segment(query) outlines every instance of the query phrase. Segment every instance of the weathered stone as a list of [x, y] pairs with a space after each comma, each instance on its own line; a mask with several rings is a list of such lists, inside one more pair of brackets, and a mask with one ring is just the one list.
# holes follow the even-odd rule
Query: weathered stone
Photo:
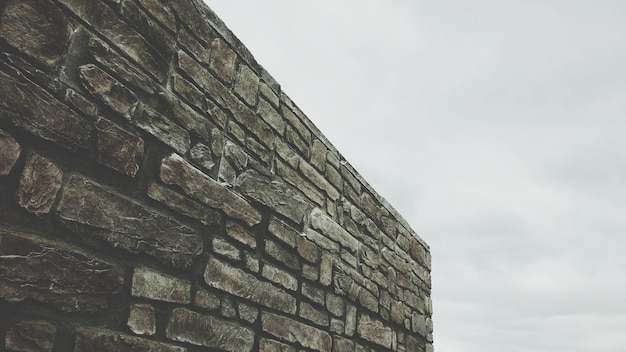
[[304, 140], [291, 126], [287, 126], [285, 130], [285, 141], [294, 148], [299, 151], [300, 155], [308, 159], [310, 152], [309, 146]]
[[406, 334], [405, 339], [405, 351], [408, 352], [421, 352], [425, 350], [420, 350], [418, 341], [416, 337], [415, 337], [410, 334]]
[[180, 125], [185, 127], [188, 131], [192, 132], [199, 137], [202, 141], [206, 141], [210, 139], [210, 132], [213, 126], [207, 118], [213, 116], [213, 112], [201, 114], [196, 111], [181, 99], [168, 91], [163, 91], [162, 95], [167, 102], [170, 109], [166, 112], [173, 120], [177, 121]]
[[311, 281], [318, 281], [319, 279], [319, 269], [315, 266], [304, 264], [302, 270], [302, 277]]
[[202, 239], [196, 231], [176, 221], [114, 193], [90, 180], [76, 176], [71, 179], [64, 192], [58, 208], [58, 215], [62, 222], [72, 230], [83, 234], [97, 237], [109, 242], [112, 246], [122, 248], [134, 253], [146, 253], [177, 267], [183, 267], [191, 265], [192, 260], [201, 253], [203, 244]]
[[210, 148], [204, 144], [198, 143], [190, 151], [190, 158], [199, 165], [199, 166], [208, 171], [211, 171], [216, 165], [213, 159], [212, 152]]
[[280, 159], [281, 159], [288, 165], [295, 169], [298, 167], [298, 164], [302, 158], [286, 143], [282, 139], [277, 139], [275, 144], [275, 148], [278, 155]]
[[159, 140], [172, 148], [179, 153], [184, 154], [189, 150], [190, 142], [189, 134], [182, 128], [156, 111], [146, 107], [144, 107], [141, 112], [136, 113], [132, 121], [134, 124], [155, 137]]
[[240, 317], [250, 323], [254, 323], [257, 319], [258, 318], [259, 310], [258, 309], [246, 304], [241, 303], [238, 306], [239, 313]]
[[32, 154], [28, 158], [22, 174], [17, 192], [17, 200], [21, 207], [35, 214], [45, 214], [49, 213], [55, 200], [62, 183], [62, 172], [58, 167], [46, 159], [36, 154]]
[[309, 212], [311, 205], [300, 196], [297, 193], [294, 189], [287, 185], [279, 179], [264, 176], [253, 170], [242, 173], [237, 179], [237, 184], [241, 192], [245, 195], [269, 207], [297, 223], [302, 223], [305, 215]]
[[221, 304], [220, 297], [212, 293], [202, 289], [199, 289], [196, 293], [194, 299], [194, 304], [198, 307], [210, 310], [215, 310], [219, 308]]
[[344, 249], [341, 250], [341, 255], [340, 255], [343, 262], [348, 264], [349, 265], [354, 268], [357, 268], [358, 262], [356, 257]]
[[270, 104], [263, 99], [259, 99], [258, 112], [259, 116], [273, 128], [281, 137], [284, 133], [285, 128], [285, 124], [284, 120], [271, 104]]
[[131, 294], [136, 297], [146, 298], [154, 300], [177, 303], [181, 303], [185, 304], [190, 302], [191, 292], [190, 294], [191, 285], [189, 281], [170, 276], [159, 272], [153, 269], [143, 266], [135, 267], [132, 280], [132, 289]]
[[221, 311], [220, 311], [222, 316], [230, 318], [233, 318], [237, 316], [237, 312], [235, 307], [231, 299], [227, 297], [222, 297], [221, 302]]
[[262, 80], [260, 86], [260, 92], [274, 107], [278, 107], [280, 103], [280, 101], [278, 95], [269, 87], [267, 83]]
[[339, 317], [343, 316], [344, 312], [344, 302], [343, 298], [337, 295], [331, 293], [327, 293], [326, 296], [326, 307], [330, 313], [338, 317]]
[[98, 109], [96, 103], [92, 101], [83, 95], [74, 90], [67, 87], [65, 95], [65, 102], [76, 108], [81, 112], [88, 116], [95, 117], [97, 114]]
[[206, 98], [203, 92], [190, 82], [183, 78], [177, 74], [172, 75], [172, 86], [173, 90], [190, 104], [200, 110], [204, 110], [206, 107]]
[[269, 232], [284, 243], [293, 248], [296, 246], [296, 240], [299, 235], [297, 231], [276, 218], [273, 215], [270, 219], [268, 228]]
[[426, 335], [430, 332], [428, 328], [428, 324], [427, 323], [428, 317], [417, 312], [413, 312], [411, 316], [411, 327], [413, 332], [418, 334], [421, 336], [426, 337]]
[[332, 344], [331, 336], [326, 332], [314, 327], [307, 325], [286, 317], [267, 312], [262, 312], [262, 327], [264, 331], [286, 342], [297, 342], [306, 348], [312, 349], [316, 351], [326, 352], [330, 352]]
[[299, 262], [298, 257], [284, 248], [276, 242], [269, 240], [265, 240], [265, 253], [269, 255], [284, 264], [289, 268], [294, 269], [299, 269]]
[[264, 338], [260, 340], [259, 349], [260, 347], [259, 352], [296, 352], [296, 348], [279, 342], [274, 340], [270, 340]]
[[309, 164], [302, 160], [299, 164], [299, 168], [303, 175], [325, 192], [328, 197], [333, 200], [338, 200], [340, 195], [338, 191], [327, 181], [325, 177], [320, 174]]
[[312, 301], [321, 305], [324, 305], [324, 291], [306, 282], [304, 282], [303, 281], [301, 290], [303, 295], [304, 296]]
[[355, 352], [355, 345], [354, 341], [350, 340], [337, 336], [335, 336], [333, 340], [333, 352]]
[[264, 264], [262, 271], [262, 276], [271, 281], [278, 284], [283, 287], [289, 290], [294, 291], [298, 290], [298, 281], [296, 277], [286, 271], [269, 264]]
[[[195, 38], [186, 28], [181, 26], [178, 30], [177, 34], [178, 36], [178, 42], [179, 46], [185, 48], [200, 64], [207, 65], [209, 62], [210, 56], [210, 52], [208, 48], [202, 43]], [[141, 0], [146, 1], [148, 0]]]
[[186, 309], [180, 308], [175, 308], [172, 313], [166, 331], [166, 337], [172, 340], [189, 343], [200, 346], [215, 348], [223, 351], [236, 352], [251, 351], [254, 343], [254, 331], [250, 329], [212, 316], [202, 315]]
[[402, 324], [404, 321], [405, 305], [400, 301], [393, 301], [391, 305], [390, 314], [391, 320], [397, 323], [398, 324]]
[[176, 18], [173, 12], [170, 8], [167, 2], [162, 0], [157, 1], [145, 0], [139, 0], [139, 2], [147, 11], [149, 13], [163, 25], [172, 32], [176, 32]]
[[50, 1], [40, 0], [14, 0], [7, 3], [0, 19], [0, 37], [16, 49], [30, 56], [48, 67], [53, 67], [60, 61], [71, 34], [71, 29], [67, 20], [62, 11]]
[[251, 226], [261, 222], [261, 214], [247, 202], [203, 173], [176, 154], [173, 154], [163, 159], [160, 170], [160, 176], [164, 183], [175, 184], [181, 187], [187, 195], [191, 196], [212, 207], [221, 209], [228, 215], [242, 220]]
[[317, 308], [305, 302], [300, 302], [300, 306], [299, 313], [300, 317], [308, 320], [318, 325], [326, 327], [329, 326], [329, 318], [328, 314]]
[[152, 182], [147, 189], [147, 196], [164, 204], [171, 209], [183, 215], [199, 220], [206, 225], [216, 225], [220, 223], [221, 219], [221, 215], [217, 212], [201, 204], [183, 196], [176, 192], [160, 185]]
[[171, 2], [169, 3], [180, 22], [180, 26], [185, 26], [191, 30], [197, 37], [204, 41], [208, 41], [212, 38], [214, 38], [216, 34], [204, 15], [197, 7], [196, 3], [191, 0], [180, 0], [182, 1]]
[[220, 255], [232, 260], [240, 260], [240, 253], [238, 249], [234, 246], [223, 239], [218, 237], [214, 237], [212, 242], [213, 248], [213, 252]]
[[333, 318], [331, 318], [330, 321], [330, 331], [335, 334], [344, 334], [345, 328], [345, 323], [341, 320]]
[[356, 315], [356, 307], [353, 305], [349, 304], [346, 306], [345, 327], [345, 334], [348, 336], [353, 336], [356, 331], [356, 324], [357, 320]]
[[256, 103], [258, 95], [260, 79], [259, 78], [254, 71], [251, 70], [248, 66], [241, 64], [238, 71], [236, 81], [234, 87], [234, 92], [246, 102], [249, 106], [254, 106]]
[[137, 68], [134, 64], [130, 63], [127, 59], [118, 54], [116, 51], [103, 41], [95, 37], [90, 37], [88, 44], [89, 52], [99, 65], [111, 72], [115, 72], [116, 76], [142, 90], [150, 94], [154, 94], [159, 91], [158, 84], [150, 77]]
[[[310, 144], [312, 140], [311, 133], [306, 126], [304, 126], [302, 119], [294, 113], [291, 109], [295, 109], [299, 110], [283, 92], [281, 92], [281, 100], [289, 104], [281, 104], [281, 113], [288, 122], [294, 127], [298, 134], [303, 140], [306, 145]], [[289, 105], [293, 105], [290, 108]], [[307, 117], [301, 116], [305, 118]]]
[[39, 321], [22, 321], [11, 327], [7, 332], [5, 339], [5, 346], [7, 351], [26, 352], [51, 352], [54, 346], [56, 337], [56, 330], [55, 326], [47, 322]]
[[320, 251], [316, 244], [311, 241], [307, 240], [305, 236], [297, 236], [297, 250], [300, 256], [311, 263], [317, 263], [319, 260], [319, 255]]
[[333, 272], [334, 260], [332, 256], [327, 254], [323, 254], [320, 266], [320, 283], [325, 286], [329, 286], [332, 282], [332, 276]]
[[296, 299], [284, 291], [276, 287], [269, 283], [260, 281], [254, 276], [214, 258], [210, 258], [204, 273], [204, 280], [210, 286], [227, 292], [234, 295], [268, 307], [282, 311], [289, 314], [294, 314], [296, 311]]
[[316, 208], [312, 210], [309, 218], [311, 223], [311, 227], [320, 231], [325, 235], [338, 242], [344, 247], [348, 249], [355, 254], [359, 246], [359, 241], [319, 209]]
[[245, 263], [247, 269], [253, 272], [258, 273], [260, 269], [260, 265], [259, 261], [253, 254], [249, 253], [245, 253], [244, 257]]
[[134, 177], [139, 169], [139, 164], [143, 155], [144, 147], [143, 139], [127, 131], [105, 119], [100, 118], [96, 124], [97, 150], [97, 161], [102, 164], [115, 170], [130, 176]]
[[252, 154], [257, 156], [260, 161], [264, 163], [264, 165], [269, 165], [272, 156], [270, 151], [262, 144], [258, 142], [254, 138], [250, 137], [245, 137], [245, 145]]
[[[176, 44], [175, 38], [171, 32], [165, 29], [144, 12], [143, 8], [139, 7], [135, 1], [131, 0], [122, 0], [119, 9], [119, 13], [126, 18], [126, 22], [128, 23], [152, 45], [160, 55], [162, 55], [166, 60], [170, 58]], [[152, 8], [157, 7], [153, 5]]]
[[226, 225], [226, 234], [230, 237], [247, 246], [253, 249], [257, 247], [256, 240], [253, 234], [252, 234], [240, 225], [236, 223], [229, 221]]
[[18, 127], [44, 139], [57, 143], [66, 148], [73, 150], [85, 150], [89, 147], [92, 133], [91, 127], [88, 121], [80, 117], [73, 111], [59, 101], [49, 93], [21, 76], [15, 78], [0, 71], [0, 120], [8, 120]]
[[171, 345], [146, 339], [107, 330], [92, 328], [80, 330], [77, 334], [74, 348], [74, 352], [112, 351], [121, 352], [187, 352], [185, 348]]
[[237, 56], [235, 52], [230, 48], [226, 42], [221, 39], [217, 38], [211, 42], [210, 51], [211, 49], [211, 55], [209, 63], [209, 67], [215, 75], [227, 83], [232, 81], [235, 71], [235, 63]]
[[110, 8], [100, 1], [64, 0], [58, 1], [64, 5], [71, 11], [87, 23], [97, 32], [109, 40], [119, 49], [136, 62], [154, 77], [162, 82], [168, 69], [168, 62], [140, 35], [125, 22], [120, 19]]
[[276, 171], [277, 175], [293, 186], [299, 190], [310, 200], [320, 206], [324, 205], [325, 198], [323, 194], [309, 181], [302, 177], [298, 172], [279, 160], [276, 160]]
[[95, 312], [104, 310], [107, 306], [107, 298], [118, 293], [121, 289], [124, 280], [122, 270], [112, 265], [72, 247], [58, 242], [52, 243], [38, 239], [30, 235], [13, 233], [5, 229], [0, 229], [0, 298], [12, 302], [20, 302], [29, 298], [40, 302], [49, 303], [66, 312]]
[[88, 91], [109, 107], [120, 114], [124, 117], [129, 120], [133, 117], [135, 111], [139, 103], [137, 96], [129, 89], [110, 75], [98, 67], [92, 64], [87, 64], [79, 67], [80, 77]]
[[311, 152], [311, 163], [318, 171], [324, 172], [326, 167], [326, 155], [328, 152], [328, 150], [324, 144], [318, 138], [313, 141]]
[[327, 165], [325, 175], [327, 180], [334, 186], [338, 189], [342, 189], [343, 182], [341, 174], [333, 166]]
[[383, 347], [390, 349], [394, 340], [394, 336], [395, 332], [389, 327], [380, 321], [373, 318], [367, 315], [360, 315], [358, 322], [357, 331], [360, 337]]
[[307, 229], [304, 233], [305, 237], [316, 244], [322, 249], [332, 253], [339, 253], [339, 245], [335, 242], [329, 239], [325, 236], [316, 231], [311, 229]]
[[128, 328], [134, 333], [140, 335], [146, 335], [153, 336], [156, 332], [156, 326], [155, 311], [153, 306], [148, 304], [132, 304], [130, 307], [129, 317], [127, 323]]
[[2, 130], [0, 130], [0, 176], [7, 176], [10, 172], [18, 159], [21, 153], [21, 147], [14, 138]]
[[231, 120], [232, 121], [229, 121], [227, 125], [227, 129], [228, 133], [232, 136], [238, 141], [245, 144], [246, 136], [246, 132], [235, 122]]

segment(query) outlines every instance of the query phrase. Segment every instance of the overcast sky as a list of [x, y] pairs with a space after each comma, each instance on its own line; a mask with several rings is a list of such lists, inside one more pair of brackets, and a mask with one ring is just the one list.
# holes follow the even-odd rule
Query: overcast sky
[[205, 0], [298, 105], [370, 184], [406, 218], [416, 232], [430, 244], [433, 257], [434, 340], [436, 352], [626, 352], [626, 3], [622, 0], [471, 0], [309, 0], [227, 1]]

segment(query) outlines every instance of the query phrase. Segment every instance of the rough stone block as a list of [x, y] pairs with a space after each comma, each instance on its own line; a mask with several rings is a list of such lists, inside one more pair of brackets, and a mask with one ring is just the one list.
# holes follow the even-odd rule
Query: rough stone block
[[207, 146], [201, 143], [198, 143], [192, 147], [189, 154], [192, 161], [193, 161], [198, 165], [204, 169], [210, 172], [216, 165], [212, 153], [211, 149]]
[[115, 351], [118, 352], [187, 352], [186, 348], [153, 341], [146, 339], [107, 330], [94, 328], [80, 330], [77, 334], [73, 352]]
[[260, 281], [254, 276], [214, 258], [210, 258], [204, 273], [204, 280], [210, 286], [259, 304], [291, 314], [296, 313], [296, 299], [284, 291], [276, 287], [269, 283]]
[[181, 187], [187, 195], [191, 196], [208, 205], [222, 210], [228, 215], [242, 220], [250, 226], [257, 224], [261, 221], [261, 214], [247, 202], [226, 188], [203, 173], [176, 154], [173, 154], [163, 159], [160, 171], [160, 176], [164, 183], [175, 184]]
[[93, 64], [87, 64], [79, 67], [80, 77], [87, 90], [98, 99], [112, 109], [120, 114], [124, 117], [129, 120], [133, 117], [134, 113], [137, 108], [139, 101], [135, 94], [116, 79], [106, 72]]
[[143, 155], [144, 147], [144, 143], [141, 138], [127, 131], [105, 119], [100, 118], [96, 124], [97, 150], [97, 161], [103, 165], [130, 176], [134, 177], [139, 169], [139, 164]]
[[[144, 11], [142, 7], [139, 7], [135, 0], [121, 0], [119, 12], [133, 28], [149, 42], [156, 50], [156, 52], [166, 59], [172, 58], [171, 57], [173, 50], [176, 44], [174, 35], [169, 31], [165, 29], [155, 21]], [[152, 8], [157, 7], [153, 5]]]
[[198, 220], [205, 225], [218, 225], [221, 220], [221, 215], [217, 212], [174, 191], [155, 183], [151, 183], [148, 187], [146, 192], [149, 197], [164, 204], [171, 209], [181, 214]]
[[166, 2], [164, 1], [139, 0], [139, 2], [147, 11], [149, 13], [163, 25], [172, 32], [176, 32], [176, 18], [173, 12]]
[[295, 347], [290, 346], [286, 344], [281, 343], [277, 341], [268, 339], [262, 338], [259, 345], [259, 352], [296, 352]]
[[5, 347], [7, 351], [26, 352], [51, 352], [54, 347], [56, 336], [56, 327], [48, 322], [38, 321], [22, 321], [11, 327], [7, 332], [5, 338]]
[[210, 292], [200, 289], [196, 293], [194, 303], [196, 306], [210, 310], [215, 310], [221, 307], [221, 302], [220, 297]]
[[114, 45], [142, 67], [153, 76], [162, 82], [168, 69], [168, 62], [139, 34], [123, 21], [105, 4], [100, 1], [64, 0], [58, 1], [65, 6], [71, 11], [103, 36], [111, 41]]
[[35, 214], [45, 214], [49, 213], [55, 200], [62, 183], [63, 175], [60, 169], [50, 161], [36, 154], [32, 154], [28, 158], [24, 167], [17, 192], [17, 200], [21, 207]]
[[325, 198], [323, 194], [309, 181], [301, 176], [297, 171], [286, 164], [276, 159], [276, 173], [287, 182], [295, 187], [303, 193], [306, 197], [319, 206], [321, 206], [324, 204]]
[[337, 189], [327, 181], [325, 177], [318, 172], [309, 164], [302, 160], [299, 164], [299, 168], [303, 175], [312, 182], [318, 187], [323, 190], [330, 199], [335, 200], [339, 199], [340, 195]]
[[141, 112], [136, 113], [132, 120], [135, 125], [152, 135], [165, 144], [169, 146], [179, 153], [184, 154], [189, 150], [190, 142], [190, 137], [187, 131], [156, 111], [144, 106]]
[[255, 105], [257, 100], [259, 88], [260, 79], [252, 69], [245, 65], [241, 64], [238, 71], [236, 81], [234, 87], [234, 92], [246, 103], [251, 106]]
[[366, 340], [389, 349], [392, 347], [395, 333], [392, 329], [380, 321], [373, 318], [367, 315], [360, 315], [358, 322], [357, 331], [360, 337]]
[[326, 307], [330, 313], [338, 317], [339, 317], [343, 316], [344, 312], [344, 302], [343, 298], [337, 295], [331, 293], [327, 293], [326, 296]]
[[214, 237], [212, 241], [213, 248], [213, 252], [220, 255], [232, 260], [240, 260], [240, 251], [234, 246], [223, 239], [218, 237]]
[[344, 247], [348, 249], [355, 254], [359, 246], [359, 241], [355, 238], [338, 224], [335, 222], [322, 211], [318, 208], [316, 208], [311, 211], [310, 217], [311, 227], [320, 231], [331, 239], [340, 243]]
[[223, 351], [238, 352], [252, 351], [254, 340], [254, 331], [250, 329], [212, 316], [202, 315], [186, 309], [180, 308], [175, 308], [172, 313], [166, 331], [166, 337], [172, 340], [189, 343], [200, 346], [215, 348]]
[[321, 310], [305, 302], [300, 302], [300, 307], [299, 312], [299, 316], [310, 321], [317, 325], [326, 327], [329, 326], [329, 318], [328, 314]]
[[297, 342], [306, 348], [322, 352], [331, 352], [332, 340], [330, 335], [326, 332], [317, 328], [301, 323], [290, 318], [278, 315], [268, 312], [262, 312], [262, 330], [284, 341], [293, 343]]
[[297, 250], [301, 257], [307, 261], [311, 263], [315, 263], [319, 262], [319, 255], [320, 251], [318, 246], [314, 242], [310, 241], [304, 236], [299, 236], [295, 239], [297, 239]]
[[333, 340], [333, 352], [355, 352], [355, 345], [354, 341], [350, 340], [337, 336], [335, 336]]
[[57, 143], [68, 149], [82, 151], [89, 148], [92, 134], [92, 128], [89, 122], [70, 109], [45, 90], [27, 80], [22, 76], [15, 78], [1, 71], [0, 72], [0, 120], [8, 120], [20, 128], [46, 140]]
[[324, 291], [321, 289], [316, 287], [309, 283], [303, 281], [301, 290], [303, 295], [303, 296], [320, 305], [324, 305]]
[[283, 287], [289, 290], [294, 291], [298, 290], [298, 281], [296, 277], [286, 271], [274, 266], [269, 264], [264, 264], [262, 271], [262, 276], [271, 281], [278, 284]]
[[107, 298], [118, 293], [121, 289], [124, 279], [122, 270], [115, 266], [67, 245], [60, 243], [50, 243], [26, 234], [20, 234], [0, 228], [0, 298], [10, 302], [20, 302], [30, 298], [40, 302], [49, 303], [66, 312], [95, 312], [104, 310], [107, 306]]
[[284, 135], [285, 125], [284, 119], [280, 115], [271, 104], [264, 100], [260, 98], [258, 106], [258, 112], [259, 116], [273, 128], [280, 136]]
[[239, 314], [242, 319], [252, 324], [253, 323], [257, 320], [259, 314], [259, 310], [258, 309], [246, 304], [240, 303], [238, 306]]
[[294, 189], [286, 184], [281, 180], [264, 176], [253, 170], [242, 173], [237, 179], [237, 185], [243, 194], [269, 207], [297, 223], [302, 223], [305, 215], [309, 212], [312, 205], [300, 197]]
[[216, 75], [221, 79], [228, 84], [232, 81], [235, 71], [235, 63], [237, 56], [235, 52], [230, 48], [226, 42], [216, 37], [211, 43], [210, 47], [211, 55], [209, 63], [209, 67], [215, 75]]
[[273, 216], [270, 219], [268, 229], [270, 233], [293, 249], [296, 245], [296, 240], [299, 235], [297, 231], [284, 223], [280, 220]]
[[222, 297], [221, 302], [221, 315], [228, 318], [233, 318], [237, 317], [237, 312], [235, 306], [230, 298], [226, 297]]
[[324, 144], [318, 138], [313, 141], [311, 152], [311, 163], [315, 168], [321, 172], [324, 172], [326, 167], [326, 155], [328, 152], [328, 150]]
[[298, 257], [291, 252], [287, 250], [275, 241], [269, 240], [265, 240], [265, 253], [284, 264], [287, 267], [291, 269], [298, 270], [299, 268], [299, 262]]
[[75, 175], [69, 182], [61, 198], [57, 212], [61, 221], [73, 231], [105, 240], [115, 247], [122, 248], [134, 253], [146, 253], [174, 266], [183, 267], [191, 265], [192, 260], [201, 253], [203, 245], [202, 239], [196, 231], [174, 220], [112, 192], [92, 181]]
[[156, 332], [156, 326], [155, 311], [153, 306], [148, 304], [132, 304], [130, 307], [129, 317], [127, 323], [128, 328], [134, 333], [140, 335], [146, 335], [153, 336]]
[[345, 334], [348, 336], [353, 336], [356, 331], [356, 326], [357, 320], [356, 313], [357, 311], [355, 306], [350, 304], [349, 303], [346, 307], [345, 326]]
[[255, 249], [257, 245], [255, 236], [239, 224], [229, 221], [226, 225], [226, 234], [230, 237], [243, 244], [253, 249]]
[[10, 172], [18, 159], [21, 153], [21, 147], [16, 140], [4, 131], [0, 129], [0, 176], [7, 176]]
[[333, 253], [339, 254], [339, 249], [339, 245], [335, 242], [331, 240], [327, 237], [312, 229], [307, 229], [304, 233], [305, 237], [309, 240], [313, 242], [323, 250]]
[[161, 301], [186, 304], [190, 302], [191, 292], [191, 285], [189, 281], [167, 275], [147, 267], [141, 266], [135, 268], [132, 279], [132, 289], [131, 294], [136, 297], [146, 298]]
[[172, 87], [175, 93], [179, 95], [184, 99], [191, 105], [202, 111], [206, 109], [207, 104], [207, 100], [203, 92], [190, 82], [179, 75], [175, 73], [172, 77]]
[[7, 2], [0, 19], [0, 38], [4, 39], [11, 46], [35, 59], [50, 68], [59, 63], [70, 38], [71, 30], [67, 19], [61, 10], [50, 1], [42, 0], [15, 0]]
[[102, 67], [111, 72], [115, 72], [116, 76], [149, 94], [155, 94], [159, 89], [155, 80], [142, 71], [134, 64], [117, 53], [116, 51], [103, 41], [94, 37], [90, 37], [88, 44], [89, 52], [97, 63]]

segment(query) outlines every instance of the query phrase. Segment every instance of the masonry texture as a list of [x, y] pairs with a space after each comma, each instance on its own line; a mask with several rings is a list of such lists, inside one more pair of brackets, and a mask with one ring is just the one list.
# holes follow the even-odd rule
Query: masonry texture
[[149, 351], [154, 352], [247, 351], [282, 352], [405, 351], [432, 352], [431, 260], [428, 246], [381, 196], [355, 171], [208, 7], [199, 0], [7, 0], [0, 3], [0, 351]]

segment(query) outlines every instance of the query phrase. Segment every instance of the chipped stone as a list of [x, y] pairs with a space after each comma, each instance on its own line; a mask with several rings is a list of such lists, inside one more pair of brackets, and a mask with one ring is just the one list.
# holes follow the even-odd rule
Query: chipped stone
[[160, 301], [186, 304], [190, 302], [191, 292], [190, 294], [191, 285], [189, 281], [181, 279], [161, 273], [153, 269], [143, 266], [134, 269], [132, 281], [132, 290], [131, 294], [136, 297], [146, 298]]
[[56, 327], [48, 322], [38, 321], [21, 321], [10, 328], [7, 332], [5, 338], [5, 346], [7, 351], [26, 352], [52, 352], [56, 338]]
[[146, 335], [151, 336], [156, 333], [156, 326], [155, 311], [153, 306], [148, 304], [132, 304], [130, 307], [129, 317], [127, 323], [128, 328], [134, 333], [138, 335]]
[[332, 344], [331, 336], [326, 332], [317, 328], [303, 324], [290, 318], [263, 311], [261, 319], [262, 321], [262, 327], [264, 331], [284, 341], [293, 343], [298, 341], [303, 347], [323, 352], [330, 352]]
[[88, 91], [109, 107], [120, 114], [124, 117], [129, 120], [133, 117], [135, 111], [139, 103], [137, 96], [129, 89], [109, 74], [92, 64], [87, 64], [79, 67], [80, 77]]
[[234, 87], [234, 91], [238, 96], [242, 98], [244, 102], [253, 107], [256, 103], [259, 89], [260, 78], [247, 66], [242, 64], [239, 68], [236, 81]]
[[264, 264], [262, 271], [262, 276], [271, 281], [278, 284], [283, 287], [289, 290], [294, 291], [298, 290], [298, 281], [296, 277], [286, 271], [274, 266], [269, 264]]
[[144, 142], [140, 137], [128, 132], [120, 127], [105, 119], [100, 118], [96, 124], [97, 150], [97, 160], [99, 163], [129, 176], [134, 177], [140, 168], [139, 164], [143, 155], [144, 149]]
[[155, 183], [149, 184], [146, 194], [151, 198], [164, 204], [171, 209], [181, 214], [198, 220], [205, 225], [216, 225], [220, 223], [221, 219], [221, 215], [217, 212], [174, 191]]
[[17, 192], [17, 200], [21, 207], [35, 214], [45, 214], [49, 213], [56, 198], [58, 192], [61, 186], [63, 176], [61, 170], [51, 162], [37, 154], [33, 154], [28, 157], [22, 174]]
[[0, 176], [7, 176], [10, 172], [17, 161], [21, 153], [21, 147], [14, 138], [2, 130], [0, 130]]

